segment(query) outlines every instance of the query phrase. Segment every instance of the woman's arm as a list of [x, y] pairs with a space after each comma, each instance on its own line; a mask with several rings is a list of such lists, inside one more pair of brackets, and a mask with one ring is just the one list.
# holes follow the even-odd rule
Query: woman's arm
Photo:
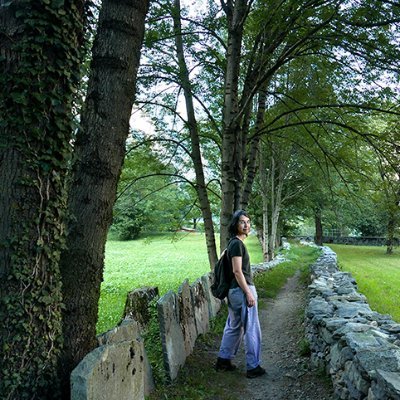
[[247, 283], [242, 271], [242, 257], [240, 256], [236, 256], [232, 257], [232, 264], [233, 272], [235, 276], [236, 280], [246, 296], [247, 302], [248, 307], [252, 307], [256, 304], [256, 300]]

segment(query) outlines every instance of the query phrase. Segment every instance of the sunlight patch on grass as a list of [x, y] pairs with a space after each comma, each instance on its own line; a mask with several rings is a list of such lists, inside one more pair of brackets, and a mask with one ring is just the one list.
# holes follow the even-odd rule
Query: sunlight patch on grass
[[395, 321], [400, 322], [400, 294], [399, 290], [400, 284], [400, 254], [397, 252], [391, 255], [386, 255], [386, 247], [360, 246], [338, 245], [328, 245], [338, 254], [338, 262], [341, 269], [345, 271], [350, 272], [357, 282], [358, 287], [358, 291], [366, 296], [369, 304], [373, 310], [383, 314], [390, 314]]

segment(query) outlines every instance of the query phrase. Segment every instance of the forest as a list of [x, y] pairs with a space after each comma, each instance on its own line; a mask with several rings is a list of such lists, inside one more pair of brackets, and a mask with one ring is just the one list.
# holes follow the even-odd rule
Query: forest
[[144, 232], [169, 231], [188, 228], [204, 231], [209, 263], [212, 267], [227, 242], [229, 221], [235, 209], [248, 209], [266, 260], [273, 258], [281, 235], [311, 234], [320, 245], [324, 234], [386, 238], [386, 251], [391, 254], [400, 223], [399, 111], [400, 5], [392, 0], [157, 0], [0, 0], [0, 117], [0, 394], [3, 399], [69, 399], [69, 373], [96, 344], [96, 326], [101, 282], [103, 278], [105, 244], [109, 233], [130, 240]]

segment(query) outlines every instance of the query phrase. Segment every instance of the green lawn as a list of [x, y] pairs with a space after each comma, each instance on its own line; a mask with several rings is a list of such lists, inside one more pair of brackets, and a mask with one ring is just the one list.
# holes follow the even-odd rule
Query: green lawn
[[336, 245], [329, 245], [337, 254], [340, 268], [351, 273], [357, 282], [359, 292], [365, 294], [371, 307], [371, 308], [383, 314], [390, 314], [395, 321], [400, 322], [400, 253], [397, 249], [394, 254], [390, 255], [385, 254], [386, 247], [360, 246]]
[[[136, 288], [147, 286], [158, 286], [161, 295], [170, 290], [176, 291], [182, 282], [186, 279], [191, 283], [209, 271], [209, 266], [204, 234], [191, 233], [177, 235], [169, 234], [153, 236], [133, 241], [117, 241], [109, 240], [106, 245], [104, 280], [101, 287], [101, 293], [99, 305], [99, 320], [96, 328], [99, 333], [108, 330], [117, 324], [122, 315], [127, 293]], [[261, 249], [255, 236], [251, 236], [246, 240], [252, 263], [262, 262], [262, 256]]]

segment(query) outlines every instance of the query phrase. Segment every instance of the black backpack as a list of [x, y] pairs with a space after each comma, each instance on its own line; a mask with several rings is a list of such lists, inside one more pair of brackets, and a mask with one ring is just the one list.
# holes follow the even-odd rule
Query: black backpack
[[211, 291], [214, 297], [223, 300], [228, 294], [234, 276], [231, 263], [230, 263], [227, 252], [227, 249], [225, 249], [216, 263], [214, 269], [214, 275], [213, 282], [211, 286]]

